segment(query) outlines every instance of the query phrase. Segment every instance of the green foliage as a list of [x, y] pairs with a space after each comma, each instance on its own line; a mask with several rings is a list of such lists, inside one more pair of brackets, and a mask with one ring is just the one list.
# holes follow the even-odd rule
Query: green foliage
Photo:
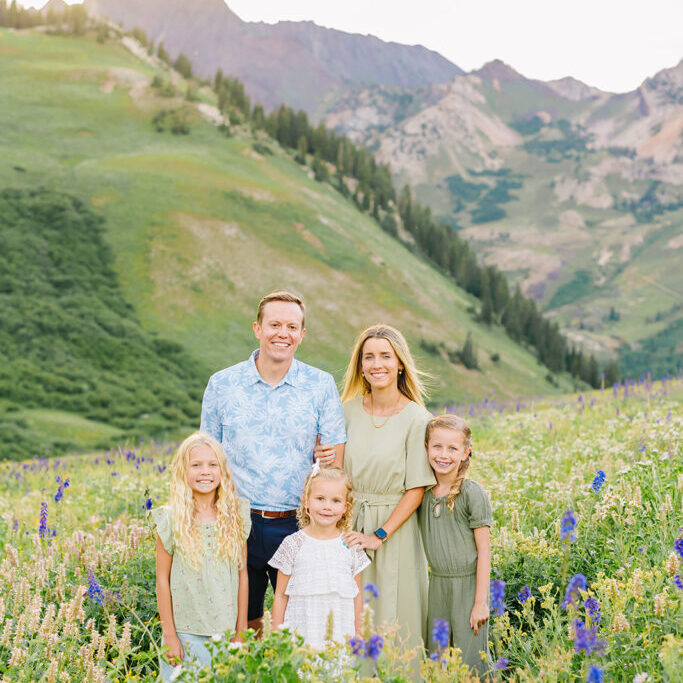
[[460, 360], [465, 367], [469, 369], [478, 369], [477, 351], [473, 340], [471, 332], [468, 332], [464, 345], [459, 354]]
[[558, 161], [562, 159], [571, 159], [576, 153], [586, 152], [588, 139], [579, 129], [574, 127], [567, 120], [562, 119], [551, 123], [548, 127], [561, 131], [562, 137], [553, 139], [544, 139], [540, 136], [530, 140], [525, 141], [523, 147], [528, 153], [545, 157], [549, 161]]
[[624, 376], [632, 378], [639, 378], [649, 373], [653, 377], [677, 376], [683, 369], [683, 350], [680, 345], [683, 338], [683, 319], [678, 319], [670, 324], [663, 330], [641, 342], [638, 349], [628, 348], [621, 348], [619, 360]]
[[[143, 331], [130, 306], [123, 299], [114, 269], [112, 253], [103, 239], [102, 220], [77, 199], [45, 190], [25, 191], [4, 190], [0, 194], [0, 354], [4, 359], [0, 367], [0, 395], [24, 406], [45, 407], [69, 411], [140, 434], [161, 434], [196, 422], [202, 390], [199, 368], [178, 345], [172, 345]], [[34, 453], [37, 445], [21, 422], [14, 422], [7, 411], [0, 419], [0, 442], [13, 445], [8, 452], [13, 457]], [[55, 442], [49, 447], [57, 449], [68, 444]]]
[[175, 109], [161, 110], [153, 117], [152, 122], [157, 132], [163, 132], [167, 130], [176, 135], [188, 135], [191, 129], [190, 126], [188, 112], [184, 107], [180, 109]]
[[524, 136], [530, 136], [539, 132], [543, 127], [543, 122], [541, 118], [537, 116], [532, 116], [534, 117], [511, 122], [508, 125], [519, 133]]
[[553, 296], [548, 304], [548, 308], [556, 308], [571, 303], [592, 293], [594, 290], [593, 280], [590, 272], [582, 269], [577, 271], [571, 280], [558, 287]]
[[166, 50], [162, 41], [160, 41], [157, 50], [157, 55], [160, 60], [170, 65], [170, 56]]
[[185, 78], [187, 79], [191, 78], [193, 74], [192, 70], [192, 66], [189, 59], [184, 53], [180, 53], [176, 59], [173, 63], [173, 68]]
[[449, 191], [453, 195], [467, 202], [475, 201], [480, 197], [482, 190], [486, 189], [488, 185], [484, 183], [474, 183], [467, 181], [460, 175], [452, 175], [445, 178]]
[[128, 34], [135, 39], [142, 45], [146, 48], [148, 45], [148, 38], [146, 32], [142, 29], [138, 27], [134, 27]]

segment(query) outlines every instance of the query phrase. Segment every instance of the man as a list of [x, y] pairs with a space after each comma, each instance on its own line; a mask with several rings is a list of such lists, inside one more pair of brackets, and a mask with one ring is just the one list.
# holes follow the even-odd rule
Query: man
[[318, 459], [323, 466], [342, 466], [346, 438], [343, 410], [334, 380], [330, 374], [295, 360], [294, 355], [305, 334], [305, 309], [302, 299], [293, 294], [281, 291], [266, 295], [259, 304], [253, 329], [260, 346], [249, 359], [216, 373], [210, 378], [204, 395], [200, 430], [216, 438], [223, 446], [239, 495], [250, 500], [252, 528], [247, 544], [247, 565], [249, 580], [249, 627], [260, 630], [268, 579], [275, 589], [277, 572], [267, 564], [283, 539], [297, 530], [296, 513], [305, 479], [312, 466], [316, 441], [332, 446], [319, 448]]

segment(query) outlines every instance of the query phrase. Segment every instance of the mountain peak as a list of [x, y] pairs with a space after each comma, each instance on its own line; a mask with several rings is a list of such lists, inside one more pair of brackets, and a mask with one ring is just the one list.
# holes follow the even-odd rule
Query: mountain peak
[[58, 14], [62, 14], [68, 9], [69, 5], [63, 0], [48, 0], [44, 6], [39, 10], [39, 14], [44, 16], [51, 12]]
[[497, 80], [500, 82], [509, 82], [527, 80], [523, 76], [506, 63], [499, 59], [495, 59], [484, 64], [478, 71], [471, 72], [485, 80]]
[[564, 78], [547, 81], [546, 84], [558, 94], [567, 99], [578, 102], [594, 99], [604, 92], [597, 88], [590, 86], [575, 78], [569, 76]]

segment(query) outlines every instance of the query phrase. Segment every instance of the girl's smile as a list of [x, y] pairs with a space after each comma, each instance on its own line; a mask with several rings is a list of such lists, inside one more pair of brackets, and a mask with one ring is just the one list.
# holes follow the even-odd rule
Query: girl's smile
[[439, 427], [433, 430], [426, 446], [428, 458], [431, 466], [438, 477], [456, 473], [461, 462], [465, 460], [469, 455], [464, 434], [456, 430]]
[[307, 509], [310, 516], [312, 525], [326, 528], [336, 528], [337, 524], [345, 512], [347, 507], [346, 492], [346, 486], [343, 481], [335, 480], [321, 480], [312, 482], [307, 503]]
[[188, 484], [193, 492], [204, 494], [210, 493], [217, 489], [221, 480], [221, 474], [219, 464], [216, 456], [213, 450], [206, 444], [201, 444], [193, 447], [189, 455], [189, 461], [187, 477]]

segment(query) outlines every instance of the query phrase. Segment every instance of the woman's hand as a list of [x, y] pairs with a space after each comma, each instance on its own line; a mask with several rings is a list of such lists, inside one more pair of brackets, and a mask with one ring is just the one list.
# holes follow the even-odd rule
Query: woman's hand
[[470, 625], [473, 630], [475, 635], [478, 635], [479, 628], [489, 620], [489, 609], [487, 603], [475, 603], [470, 614]]
[[332, 467], [336, 465], [337, 453], [334, 446], [322, 445], [320, 442], [320, 434], [318, 434], [314, 451], [314, 460], [320, 463], [320, 467]]
[[361, 549], [377, 550], [382, 545], [382, 541], [375, 535], [368, 535], [355, 531], [348, 531], [343, 536], [344, 543], [350, 548], [356, 546]]
[[170, 665], [174, 667], [182, 663], [184, 656], [184, 651], [181, 643], [176, 633], [168, 638], [164, 637], [164, 641], [167, 659]]

